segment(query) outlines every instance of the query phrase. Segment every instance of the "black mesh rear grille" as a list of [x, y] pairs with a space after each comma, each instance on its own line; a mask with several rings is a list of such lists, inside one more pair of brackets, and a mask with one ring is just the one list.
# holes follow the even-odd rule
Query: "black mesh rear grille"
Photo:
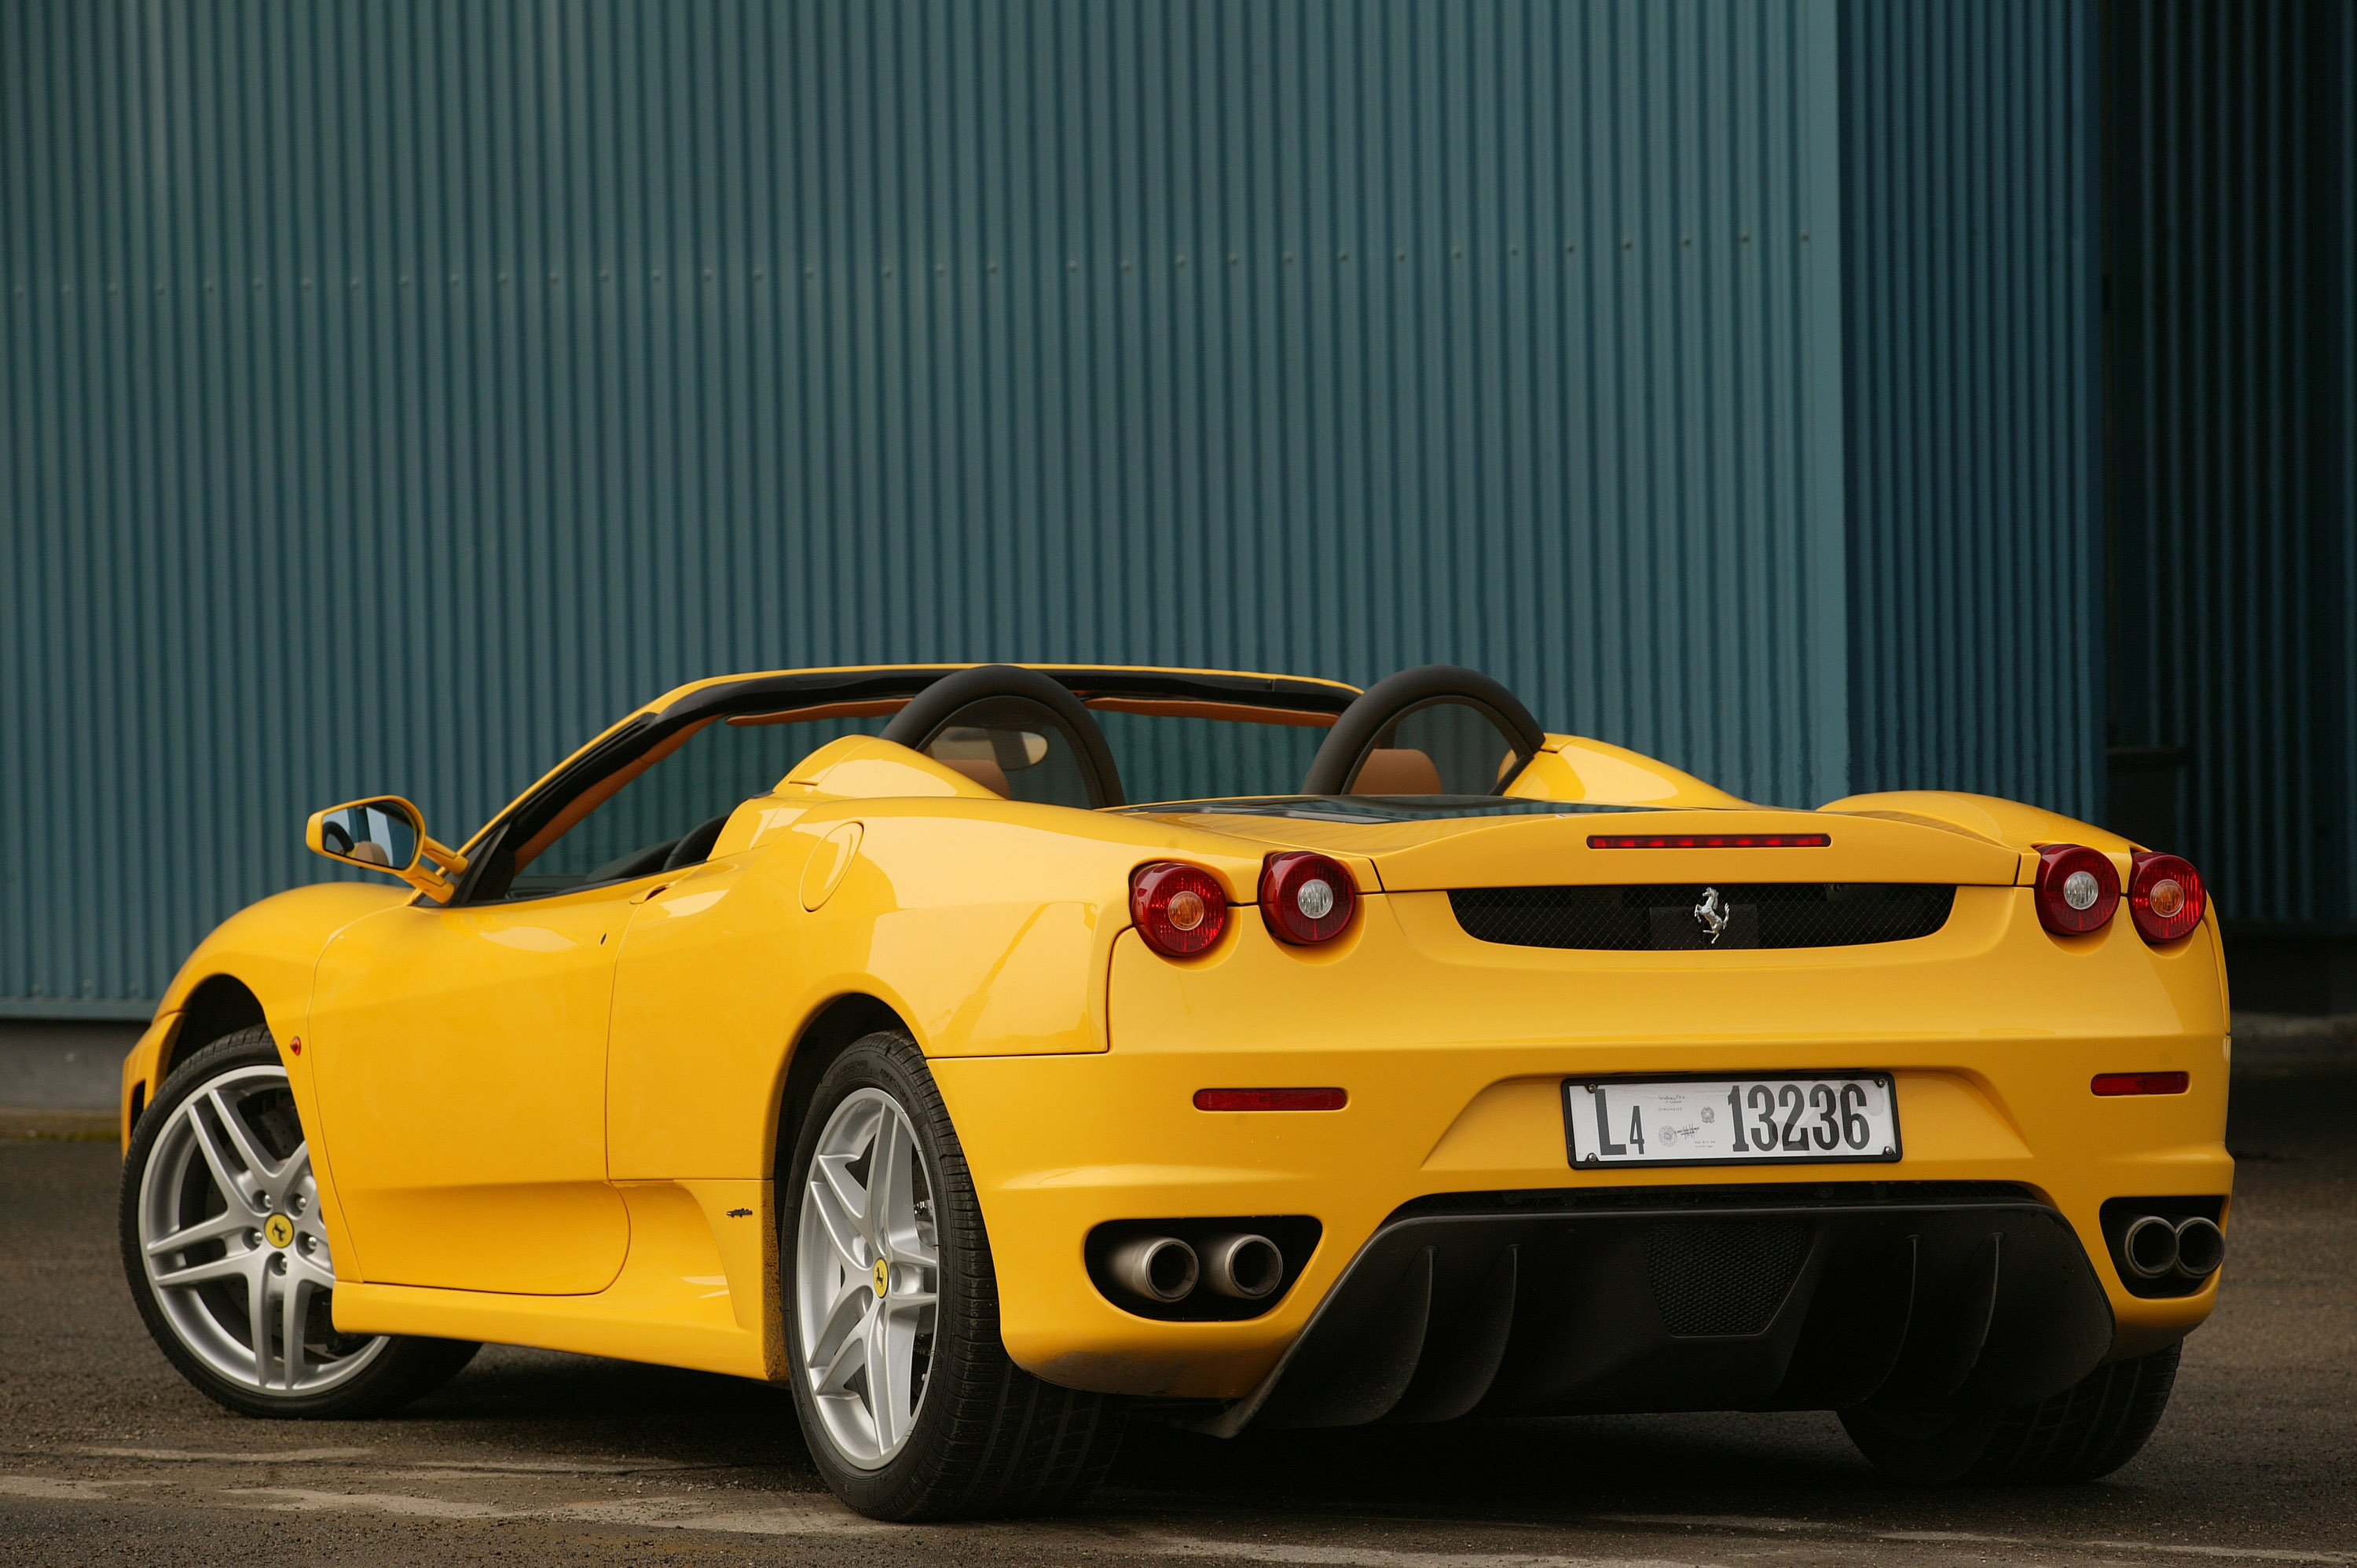
[[1672, 1336], [1755, 1336], [1767, 1328], [1796, 1277], [1808, 1249], [1809, 1228], [1796, 1219], [1666, 1221], [1648, 1228], [1646, 1252], [1649, 1281], [1662, 1321]]
[[[1953, 886], [1898, 884], [1696, 884], [1511, 887], [1451, 890], [1450, 902], [1462, 929], [1478, 940], [1501, 944], [1562, 949], [1620, 950], [1846, 946], [1901, 940], [1932, 935], [1947, 921], [1956, 891]], [[1714, 890], [1726, 923], [1715, 943], [1695, 911]]]

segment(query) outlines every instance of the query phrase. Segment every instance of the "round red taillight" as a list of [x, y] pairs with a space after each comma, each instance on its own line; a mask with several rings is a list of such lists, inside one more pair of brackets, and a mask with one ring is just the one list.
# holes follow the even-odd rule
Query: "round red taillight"
[[1224, 928], [1230, 905], [1224, 889], [1215, 877], [1202, 868], [1179, 863], [1165, 862], [1142, 866], [1132, 875], [1131, 908], [1134, 924], [1147, 945], [1166, 956], [1183, 957], [1205, 951], [1217, 940]]
[[2185, 859], [2173, 855], [2141, 851], [2134, 855], [2127, 898], [2133, 919], [2141, 934], [2150, 942], [2170, 941], [2187, 936], [2201, 923], [2206, 906], [2206, 893], [2200, 875]]
[[1294, 945], [1312, 945], [1334, 939], [1349, 926], [1359, 895], [1349, 870], [1329, 856], [1308, 852], [1276, 852], [1266, 855], [1257, 894], [1266, 926], [1279, 940]]
[[2035, 885], [2035, 899], [2041, 924], [2055, 934], [2082, 935], [2101, 929], [2114, 915], [2122, 892], [2116, 869], [2108, 856], [2089, 847], [2072, 844], [2039, 844], [2041, 860]]

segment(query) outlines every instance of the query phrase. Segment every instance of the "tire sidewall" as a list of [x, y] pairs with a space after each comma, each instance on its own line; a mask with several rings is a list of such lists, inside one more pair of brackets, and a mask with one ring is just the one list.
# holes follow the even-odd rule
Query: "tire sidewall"
[[118, 1205], [119, 1239], [127, 1282], [145, 1324], [168, 1361], [199, 1391], [224, 1406], [252, 1415], [287, 1418], [332, 1418], [371, 1412], [410, 1376], [401, 1365], [404, 1343], [396, 1337], [370, 1365], [335, 1387], [307, 1395], [274, 1398], [225, 1378], [188, 1349], [167, 1319], [147, 1274], [139, 1217], [141, 1188], [161, 1133], [180, 1105], [225, 1073], [255, 1066], [285, 1069], [285, 1063], [266, 1029], [256, 1026], [205, 1046], [174, 1068], [135, 1126], [124, 1165]]
[[2004, 1420], [2003, 1412], [1949, 1410], [1873, 1403], [1840, 1412], [1840, 1419], [1854, 1443], [1879, 1473], [1909, 1486], [1947, 1487], [1970, 1479], [1987, 1454]]
[[[778, 1205], [783, 1329], [793, 1401], [813, 1464], [838, 1497], [858, 1510], [888, 1518], [940, 1472], [956, 1416], [949, 1394], [976, 1355], [1003, 1354], [995, 1341], [996, 1295], [989, 1258], [963, 1155], [921, 1056], [907, 1036], [891, 1032], [866, 1036], [843, 1050], [823, 1072], [799, 1126]], [[815, 1402], [802, 1354], [799, 1306], [799, 1241], [808, 1176], [820, 1135], [843, 1101], [866, 1088], [886, 1092], [909, 1118], [933, 1197], [938, 1255], [934, 1345], [922, 1401], [909, 1438], [888, 1463], [873, 1470], [856, 1467], [836, 1452]], [[960, 1331], [978, 1317], [993, 1329], [987, 1345]]]

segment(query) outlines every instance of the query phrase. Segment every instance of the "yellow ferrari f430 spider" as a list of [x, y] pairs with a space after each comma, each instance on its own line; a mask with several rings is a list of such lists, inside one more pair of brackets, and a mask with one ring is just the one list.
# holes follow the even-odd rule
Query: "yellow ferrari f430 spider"
[[1000, 665], [822, 669], [705, 680], [640, 708], [567, 758], [455, 850], [398, 797], [354, 800], [310, 820], [310, 847], [404, 886], [339, 880], [276, 895], [226, 920], [191, 956], [124, 1070], [122, 1240], [130, 1286], [162, 1351], [206, 1394], [259, 1416], [381, 1411], [448, 1379], [483, 1340], [552, 1348], [787, 1382], [816, 1466], [854, 1508], [895, 1520], [1050, 1509], [1086, 1491], [1133, 1418], [1208, 1432], [1605, 1412], [1834, 1409], [1874, 1466], [1910, 1481], [2093, 1477], [2134, 1455], [2166, 1405], [2182, 1339], [2213, 1306], [2230, 1193], [2225, 972], [2201, 879], [2185, 861], [2025, 804], [1938, 791], [1853, 796], [1812, 811], [1760, 808], [1627, 749], [1542, 730], [1511, 693], [1472, 671], [1431, 666], [1360, 690], [1322, 680], [1190, 670]]

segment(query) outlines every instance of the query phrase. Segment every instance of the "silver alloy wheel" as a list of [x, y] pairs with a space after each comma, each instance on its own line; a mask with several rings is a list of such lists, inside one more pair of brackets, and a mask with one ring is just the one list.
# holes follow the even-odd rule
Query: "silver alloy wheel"
[[863, 1087], [834, 1110], [817, 1141], [800, 1216], [794, 1281], [800, 1355], [828, 1441], [844, 1462], [865, 1471], [882, 1467], [905, 1445], [925, 1397], [938, 1319], [939, 1251], [932, 1188], [909, 1117], [898, 1102], [881, 1090]]
[[328, 1300], [335, 1283], [328, 1240], [317, 1213], [317, 1185], [284, 1069], [257, 1065], [231, 1069], [208, 1081], [175, 1107], [153, 1143], [137, 1198], [137, 1226], [146, 1273], [163, 1316], [183, 1345], [216, 1374], [247, 1390], [285, 1398], [318, 1393], [345, 1382], [383, 1353], [388, 1338], [339, 1335], [333, 1328]]

